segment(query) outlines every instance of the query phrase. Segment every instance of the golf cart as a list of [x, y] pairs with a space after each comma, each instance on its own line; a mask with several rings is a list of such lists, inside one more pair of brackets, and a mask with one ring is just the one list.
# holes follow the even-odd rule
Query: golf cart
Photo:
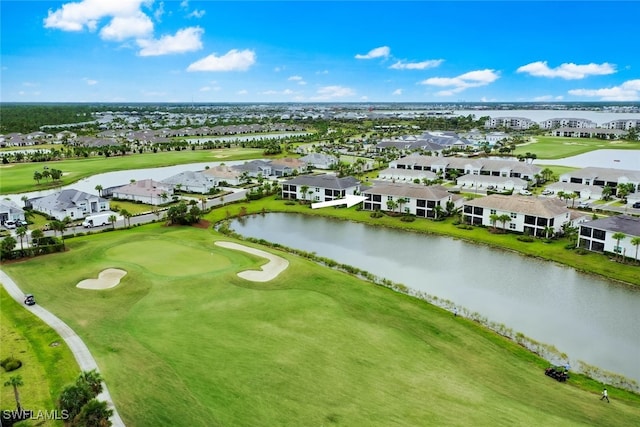
[[32, 306], [36, 304], [34, 296], [31, 294], [26, 294], [25, 296], [24, 303], [25, 305]]

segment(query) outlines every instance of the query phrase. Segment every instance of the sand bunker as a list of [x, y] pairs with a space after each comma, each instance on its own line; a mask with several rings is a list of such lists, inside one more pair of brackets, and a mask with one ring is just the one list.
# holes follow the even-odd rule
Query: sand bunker
[[256, 270], [249, 270], [238, 273], [238, 276], [246, 280], [258, 282], [265, 282], [273, 279], [288, 267], [289, 263], [283, 258], [261, 250], [230, 242], [220, 241], [214, 243], [218, 246], [246, 252], [254, 255], [268, 259], [268, 263], [262, 266], [260, 271]]
[[120, 269], [110, 268], [104, 270], [100, 272], [97, 279], [86, 279], [81, 281], [76, 285], [78, 288], [87, 289], [97, 290], [108, 289], [117, 286], [120, 282], [121, 278], [125, 276], [127, 272]]

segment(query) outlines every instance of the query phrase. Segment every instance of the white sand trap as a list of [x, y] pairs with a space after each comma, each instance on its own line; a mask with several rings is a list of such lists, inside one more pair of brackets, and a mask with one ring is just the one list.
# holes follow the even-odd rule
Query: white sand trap
[[283, 271], [287, 268], [289, 264], [287, 260], [283, 258], [261, 250], [230, 242], [223, 241], [219, 241], [214, 244], [222, 247], [242, 251], [261, 257], [268, 259], [268, 263], [262, 266], [260, 271], [256, 270], [250, 270], [239, 272], [238, 276], [246, 280], [258, 282], [265, 282], [274, 279]]
[[108, 289], [117, 286], [120, 282], [121, 278], [125, 276], [128, 273], [126, 271], [119, 269], [112, 268], [108, 268], [100, 272], [97, 279], [86, 279], [81, 281], [76, 285], [78, 288], [96, 290]]

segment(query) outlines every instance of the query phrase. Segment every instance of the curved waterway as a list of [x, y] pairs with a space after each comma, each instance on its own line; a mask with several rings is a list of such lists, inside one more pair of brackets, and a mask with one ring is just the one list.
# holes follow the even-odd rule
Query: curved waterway
[[640, 382], [640, 291], [623, 285], [587, 275], [557, 264], [450, 238], [425, 235], [318, 217], [309, 217], [302, 215], [273, 213], [248, 217], [232, 222], [231, 227], [240, 234], [311, 252], [360, 269], [455, 303], [523, 334], [537, 341], [555, 346], [560, 351], [567, 354], [572, 365], [580, 361]]

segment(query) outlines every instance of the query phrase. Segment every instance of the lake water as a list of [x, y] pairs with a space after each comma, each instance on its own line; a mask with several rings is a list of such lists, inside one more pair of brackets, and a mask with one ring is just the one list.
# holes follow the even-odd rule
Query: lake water
[[452, 302], [473, 312], [477, 312], [493, 321], [507, 326], [537, 341], [555, 346], [558, 350], [567, 354], [573, 366], [579, 360], [640, 382], [640, 291], [612, 282], [579, 273], [570, 268], [504, 251], [443, 237], [437, 237], [367, 226], [362, 224], [291, 214], [267, 214], [232, 222], [232, 228], [242, 235], [258, 238], [311, 252], [370, 272], [377, 275]]
[[640, 171], [640, 150], [621, 150], [603, 149], [561, 159], [555, 160], [536, 159], [533, 164], [540, 165], [569, 166], [579, 168], [588, 167], [586, 166]]
[[592, 121], [599, 125], [615, 120], [624, 119], [640, 119], [640, 113], [621, 113], [594, 111], [585, 111], [581, 110], [577, 111], [569, 110], [457, 110], [453, 112], [456, 115], [467, 116], [470, 114], [478, 118], [485, 116], [494, 117], [522, 117], [527, 118], [537, 123], [554, 118], [574, 118], [587, 119]]

